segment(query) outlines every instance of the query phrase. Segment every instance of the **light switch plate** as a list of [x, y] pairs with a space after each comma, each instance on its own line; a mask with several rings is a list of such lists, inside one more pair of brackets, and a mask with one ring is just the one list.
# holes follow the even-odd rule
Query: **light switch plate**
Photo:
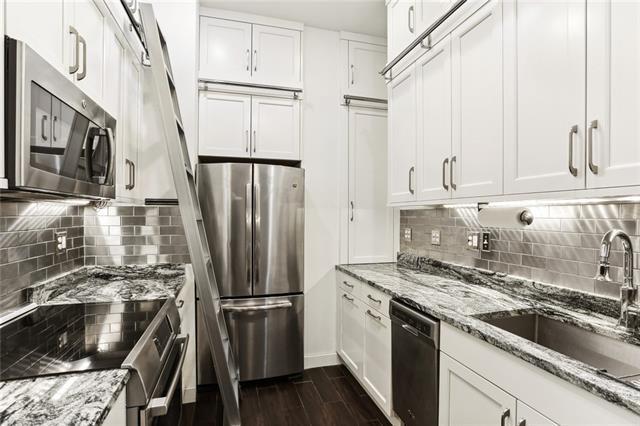
[[431, 244], [433, 245], [440, 246], [441, 242], [441, 234], [440, 230], [432, 230], [431, 233]]
[[408, 228], [404, 228], [404, 240], [407, 241], [411, 241], [412, 239], [412, 229], [407, 227]]

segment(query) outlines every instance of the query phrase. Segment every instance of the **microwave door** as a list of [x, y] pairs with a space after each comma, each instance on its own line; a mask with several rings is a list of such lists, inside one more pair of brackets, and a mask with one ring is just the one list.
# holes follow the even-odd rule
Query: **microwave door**
[[72, 113], [62, 117], [68, 121], [60, 121], [69, 128], [67, 135], [66, 141], [62, 140], [60, 142], [61, 147], [64, 143], [64, 147], [58, 148], [64, 151], [61, 171], [60, 175], [75, 179], [85, 180], [85, 173], [84, 166], [81, 159], [83, 153], [84, 143], [90, 127], [90, 121], [85, 117], [72, 110]]
[[87, 179], [90, 182], [102, 185], [106, 184], [111, 174], [110, 170], [112, 165], [112, 154], [113, 146], [112, 135], [109, 130], [105, 130], [95, 127], [91, 127], [85, 144], [84, 155], [84, 161]]

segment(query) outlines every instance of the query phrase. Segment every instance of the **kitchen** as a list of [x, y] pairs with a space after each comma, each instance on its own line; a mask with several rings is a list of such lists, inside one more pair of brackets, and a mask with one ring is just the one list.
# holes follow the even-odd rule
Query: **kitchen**
[[0, 29], [3, 33], [0, 174], [0, 425], [290, 424], [497, 425], [622, 425], [640, 423], [640, 300], [640, 146], [637, 128], [640, 51], [637, 40], [640, 3], [592, 0], [551, 2], [486, 0], [254, 1], [200, 0], [0, 0]]

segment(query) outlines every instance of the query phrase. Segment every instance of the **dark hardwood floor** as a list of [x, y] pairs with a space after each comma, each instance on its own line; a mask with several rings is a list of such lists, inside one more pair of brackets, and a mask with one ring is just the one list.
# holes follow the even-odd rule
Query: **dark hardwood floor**
[[[355, 379], [343, 365], [306, 370], [301, 376], [241, 384], [241, 413], [243, 426], [267, 426], [304, 425], [319, 426], [390, 425], [385, 417]], [[219, 392], [214, 388], [198, 393], [197, 403], [186, 406], [183, 425], [188, 426], [222, 425], [222, 404]]]

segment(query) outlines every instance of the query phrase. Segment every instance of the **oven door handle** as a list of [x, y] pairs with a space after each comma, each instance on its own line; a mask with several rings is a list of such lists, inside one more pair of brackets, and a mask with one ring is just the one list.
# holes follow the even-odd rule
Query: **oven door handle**
[[147, 409], [151, 416], [152, 417], [157, 417], [166, 415], [168, 412], [170, 404], [177, 387], [180, 382], [182, 372], [182, 368], [186, 357], [189, 340], [189, 334], [185, 335], [181, 335], [177, 336], [174, 344], [182, 344], [182, 351], [177, 368], [174, 373], [167, 392], [166, 396], [158, 398], [152, 398], [149, 403]]

